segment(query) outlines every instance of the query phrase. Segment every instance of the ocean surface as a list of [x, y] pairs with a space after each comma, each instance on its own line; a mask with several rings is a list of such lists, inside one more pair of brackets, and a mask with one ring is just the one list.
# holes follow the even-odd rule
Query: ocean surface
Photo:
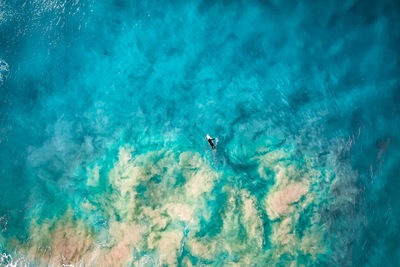
[[[229, 1], [19, 0], [0, 0], [0, 266], [400, 266], [400, 1], [289, 1], [267, 0]], [[216, 151], [212, 150], [206, 139], [206, 133], [218, 139]]]

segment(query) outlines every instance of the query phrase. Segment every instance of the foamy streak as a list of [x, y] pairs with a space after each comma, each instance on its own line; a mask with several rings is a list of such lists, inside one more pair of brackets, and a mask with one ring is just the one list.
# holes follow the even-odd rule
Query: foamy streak
[[0, 266], [9, 267], [27, 267], [29, 266], [29, 262], [27, 261], [25, 257], [21, 256], [14, 259], [11, 254], [8, 254], [4, 252], [1, 252], [1, 249], [0, 252]]
[[[0, 85], [2, 85], [3, 81], [7, 78], [9, 71], [9, 66], [7, 62], [1, 59], [0, 60]], [[0, 22], [2, 19], [0, 15], [0, 17]], [[0, 10], [0, 14], [1, 16], [1, 12]]]
[[[168, 150], [151, 151], [143, 154], [137, 154], [133, 148], [126, 146], [119, 149], [118, 160], [108, 174], [108, 189], [96, 199], [86, 201], [79, 207], [72, 207], [63, 217], [39, 223], [32, 221], [29, 244], [16, 244], [17, 249], [34, 262], [51, 266], [66, 264], [93, 266], [139, 266], [147, 261], [156, 264], [177, 265], [180, 260], [188, 266], [203, 263], [217, 264], [222, 256], [224, 264], [243, 266], [267, 262], [273, 264], [281, 262], [281, 255], [291, 255], [288, 260], [290, 264], [299, 264], [298, 257], [306, 257], [310, 263], [326, 252], [325, 238], [326, 227], [320, 224], [318, 206], [329, 197], [324, 192], [317, 192], [321, 182], [329, 180], [319, 171], [313, 168], [311, 161], [305, 157], [294, 159], [290, 150], [276, 150], [250, 159], [257, 162], [260, 177], [254, 179], [267, 179], [272, 185], [264, 199], [258, 199], [247, 190], [238, 188], [228, 183], [221, 189], [227, 198], [218, 214], [222, 220], [221, 229], [214, 235], [198, 236], [202, 227], [201, 220], [212, 220], [206, 201], [216, 198], [213, 190], [223, 174], [215, 171], [206, 160], [197, 153], [188, 151], [179, 154]], [[89, 222], [77, 217], [72, 210], [77, 210], [89, 214], [101, 211], [109, 222], [103, 230], [106, 234], [94, 231]], [[100, 163], [89, 169], [87, 185], [91, 187], [99, 186]], [[301, 233], [295, 229], [300, 223], [299, 218], [307, 215], [303, 212], [311, 207], [310, 222], [303, 225]], [[269, 229], [264, 229], [263, 212], [270, 218]], [[196, 258], [197, 262], [182, 254], [183, 248]]]

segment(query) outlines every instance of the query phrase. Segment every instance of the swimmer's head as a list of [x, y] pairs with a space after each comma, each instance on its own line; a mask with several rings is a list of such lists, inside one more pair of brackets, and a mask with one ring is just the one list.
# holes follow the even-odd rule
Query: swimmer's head
[[207, 140], [211, 139], [211, 136], [210, 138], [209, 134], [206, 135]]

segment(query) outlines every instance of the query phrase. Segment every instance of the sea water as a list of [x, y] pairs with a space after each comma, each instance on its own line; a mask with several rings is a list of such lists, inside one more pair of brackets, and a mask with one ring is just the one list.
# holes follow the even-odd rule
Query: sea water
[[[396, 266], [400, 261], [400, 170], [400, 67], [399, 63], [400, 7], [398, 1], [166, 1], [0, 0], [0, 266], [380, 266]], [[217, 150], [213, 152], [206, 139], [206, 133], [218, 138]]]

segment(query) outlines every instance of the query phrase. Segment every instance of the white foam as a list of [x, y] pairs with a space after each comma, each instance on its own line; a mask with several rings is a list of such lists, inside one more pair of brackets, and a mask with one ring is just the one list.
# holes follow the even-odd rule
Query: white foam
[[7, 254], [9, 253], [2, 252], [1, 254], [0, 252], [0, 266], [9, 267], [26, 267], [30, 266], [30, 262], [23, 256], [20, 256], [14, 259], [11, 254]]
[[0, 85], [2, 84], [4, 80], [8, 77], [9, 71], [9, 66], [7, 62], [2, 59], [0, 59]]

